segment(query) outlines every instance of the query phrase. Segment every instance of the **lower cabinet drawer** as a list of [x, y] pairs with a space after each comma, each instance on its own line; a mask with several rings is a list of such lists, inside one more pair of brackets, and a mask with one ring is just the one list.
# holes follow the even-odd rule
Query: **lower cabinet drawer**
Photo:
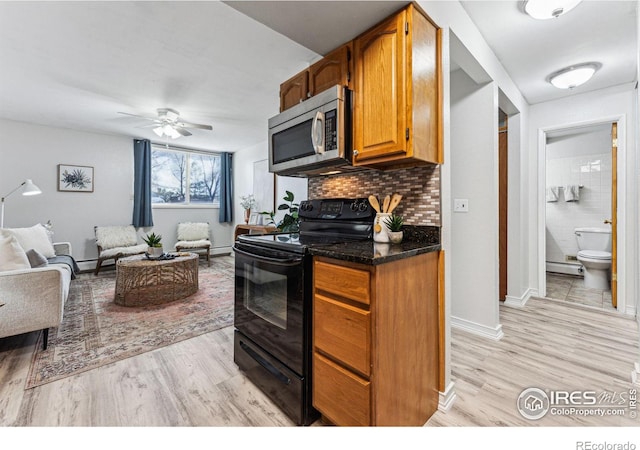
[[371, 407], [370, 382], [363, 379], [329, 360], [318, 353], [314, 353], [313, 362], [313, 406], [337, 425], [344, 426], [369, 426], [371, 422]]
[[350, 367], [366, 377], [370, 376], [370, 333], [370, 312], [362, 309], [351, 306], [316, 293], [314, 297], [313, 311], [314, 343], [315, 348]]

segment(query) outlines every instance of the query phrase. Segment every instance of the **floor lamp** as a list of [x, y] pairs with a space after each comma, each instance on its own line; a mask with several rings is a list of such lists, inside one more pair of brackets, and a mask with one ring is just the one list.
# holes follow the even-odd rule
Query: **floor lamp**
[[37, 195], [43, 192], [35, 185], [33, 183], [31, 179], [27, 179], [14, 189], [6, 195], [1, 198], [0, 226], [0, 228], [4, 228], [4, 217], [5, 199], [9, 197], [13, 193], [20, 189], [20, 188], [24, 186], [23, 190], [22, 195], [26, 196]]

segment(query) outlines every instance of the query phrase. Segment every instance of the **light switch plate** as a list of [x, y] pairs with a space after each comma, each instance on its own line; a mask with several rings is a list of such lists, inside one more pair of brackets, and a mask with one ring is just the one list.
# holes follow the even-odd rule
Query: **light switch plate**
[[469, 203], [468, 199], [454, 199], [454, 212], [468, 212], [469, 210]]

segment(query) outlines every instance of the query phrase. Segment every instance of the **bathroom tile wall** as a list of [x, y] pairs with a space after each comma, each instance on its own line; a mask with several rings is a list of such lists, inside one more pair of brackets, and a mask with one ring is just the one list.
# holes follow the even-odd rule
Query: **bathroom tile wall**
[[546, 187], [573, 185], [581, 185], [579, 202], [566, 202], [563, 188], [559, 189], [558, 202], [546, 202], [546, 261], [551, 262], [567, 262], [566, 255], [576, 256], [578, 250], [574, 229], [578, 227], [587, 227], [610, 228], [602, 222], [611, 218], [611, 181], [612, 173], [610, 145], [611, 139], [608, 129], [555, 140], [547, 143]]

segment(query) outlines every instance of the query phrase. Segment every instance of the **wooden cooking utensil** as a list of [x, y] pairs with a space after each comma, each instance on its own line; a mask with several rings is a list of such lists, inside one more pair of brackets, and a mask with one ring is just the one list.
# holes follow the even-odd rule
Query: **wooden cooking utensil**
[[377, 213], [380, 213], [380, 206], [378, 201], [376, 197], [372, 195], [371, 194], [368, 198], [370, 204]]
[[390, 213], [397, 207], [399, 203], [402, 198], [402, 195], [398, 194], [394, 194], [391, 198], [390, 204], [388, 209], [387, 212]]
[[390, 203], [390, 199], [391, 199], [389, 195], [386, 195], [383, 201], [382, 211], [381, 212], [385, 213], [389, 212], [388, 210]]

